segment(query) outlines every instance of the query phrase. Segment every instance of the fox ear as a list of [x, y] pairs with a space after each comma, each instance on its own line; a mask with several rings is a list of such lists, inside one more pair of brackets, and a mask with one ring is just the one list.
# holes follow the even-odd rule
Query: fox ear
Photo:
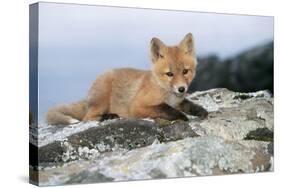
[[166, 48], [165, 44], [160, 40], [157, 38], [152, 38], [151, 42], [150, 43], [150, 52], [151, 60], [153, 63], [159, 59], [159, 58], [163, 58], [164, 56], [164, 52]]
[[185, 51], [185, 53], [195, 56], [195, 52], [194, 39], [192, 34], [190, 33], [188, 33], [181, 42], [180, 41], [179, 47]]

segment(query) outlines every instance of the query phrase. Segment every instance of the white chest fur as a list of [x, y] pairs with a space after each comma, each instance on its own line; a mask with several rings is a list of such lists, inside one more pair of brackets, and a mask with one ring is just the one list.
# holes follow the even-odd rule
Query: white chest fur
[[184, 100], [185, 96], [183, 96], [179, 97], [173, 94], [169, 95], [168, 95], [165, 100], [165, 103], [172, 107], [176, 107], [177, 106]]

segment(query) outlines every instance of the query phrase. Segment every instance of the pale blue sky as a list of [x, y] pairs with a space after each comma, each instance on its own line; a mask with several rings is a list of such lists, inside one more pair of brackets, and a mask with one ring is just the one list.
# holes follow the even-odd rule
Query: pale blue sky
[[48, 108], [54, 105], [76, 101], [85, 97], [92, 81], [96, 78], [96, 76], [106, 70], [117, 67], [132, 67], [144, 69], [150, 69], [148, 54], [149, 43], [152, 37], [158, 37], [165, 43], [169, 45], [175, 45], [189, 32], [193, 33], [195, 40], [196, 48], [198, 56], [205, 56], [209, 54], [217, 54], [220, 58], [225, 58], [233, 56], [256, 45], [273, 40], [273, 17], [217, 14], [144, 9], [120, 8], [95, 6], [64, 4], [46, 3], [40, 3], [39, 10], [39, 115], [41, 116], [46, 112]]

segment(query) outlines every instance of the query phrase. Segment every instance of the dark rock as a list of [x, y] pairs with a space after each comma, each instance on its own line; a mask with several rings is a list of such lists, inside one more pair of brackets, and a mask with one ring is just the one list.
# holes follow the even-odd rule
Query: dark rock
[[186, 122], [182, 121], [177, 121], [167, 126], [165, 126], [160, 129], [158, 129], [160, 134], [158, 135], [161, 135], [161, 139], [159, 139], [160, 142], [173, 141], [181, 139], [188, 137], [195, 137], [199, 135], [197, 134], [196, 134]]
[[273, 140], [273, 132], [267, 128], [258, 128], [258, 129], [251, 131], [246, 135], [245, 140], [253, 140], [264, 141], [268, 141], [272, 142]]
[[[117, 148], [130, 150], [136, 148], [138, 148], [150, 145], [156, 140], [163, 142], [178, 140], [188, 137], [192, 137], [199, 136], [189, 127], [188, 122], [180, 121], [170, 122], [172, 121], [167, 121], [165, 126], [158, 121], [155, 122], [151, 121], [131, 119], [121, 119], [96, 127], [90, 128], [84, 131], [72, 135], [66, 138], [65, 141], [56, 141], [39, 148], [39, 161], [40, 165], [51, 163], [57, 163], [65, 161], [75, 160], [84, 157], [79, 152], [79, 148], [95, 149], [100, 153], [112, 151]], [[69, 155], [65, 160], [64, 157], [65, 153]]]
[[240, 94], [233, 97], [233, 99], [238, 99], [245, 100], [253, 97], [253, 96], [245, 94], [245, 93], [241, 94]]
[[56, 141], [52, 143], [40, 148], [39, 149], [38, 155], [39, 163], [41, 166], [45, 164], [46, 163], [54, 163], [59, 162], [61, 161], [61, 157], [65, 151], [60, 141]]

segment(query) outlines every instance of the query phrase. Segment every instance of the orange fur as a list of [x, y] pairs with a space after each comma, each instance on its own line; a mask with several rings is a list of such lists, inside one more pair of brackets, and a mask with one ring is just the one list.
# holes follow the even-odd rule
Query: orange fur
[[[116, 114], [120, 117], [131, 118], [158, 118], [173, 119], [182, 118], [183, 114], [177, 110], [184, 100], [187, 94], [188, 87], [193, 79], [195, 75], [197, 61], [195, 53], [194, 40], [191, 34], [187, 34], [181, 42], [176, 46], [171, 47], [167, 46], [157, 38], [152, 38], [150, 47], [152, 67], [151, 71], [147, 71], [128, 68], [114, 69], [103, 74], [96, 79], [89, 91], [87, 99], [81, 103], [79, 109], [76, 105], [61, 106], [50, 110], [47, 115], [48, 122], [52, 124], [68, 124], [75, 119], [87, 121], [92, 120], [100, 120], [103, 114]], [[184, 92], [179, 92], [179, 87], [184, 87]], [[168, 76], [168, 72], [173, 74]]]

